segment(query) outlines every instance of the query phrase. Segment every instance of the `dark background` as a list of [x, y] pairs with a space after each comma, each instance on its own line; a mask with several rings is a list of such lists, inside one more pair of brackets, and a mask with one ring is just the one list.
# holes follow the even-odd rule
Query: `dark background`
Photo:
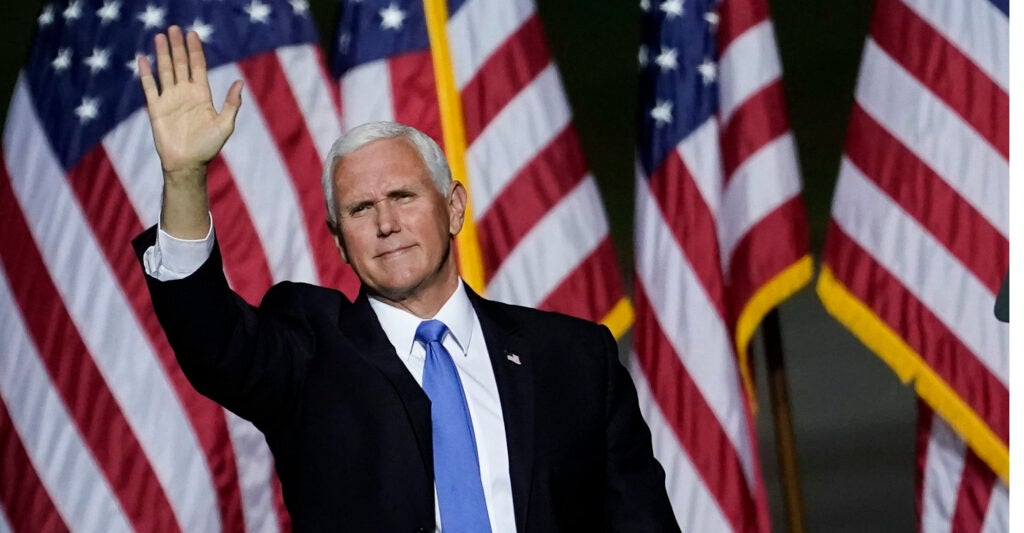
[[[782, 305], [780, 309], [806, 519], [808, 531], [914, 531], [913, 481], [915, 406], [914, 396], [883, 363], [826, 314], [810, 286]], [[634, 0], [538, 0], [550, 47], [559, 64], [586, 154], [604, 196], [624, 277], [632, 277], [633, 169], [635, 125], [636, 55], [639, 39], [639, 10]], [[817, 256], [822, 244], [861, 52], [871, 10], [870, 1], [775, 0], [771, 9], [784, 71], [784, 82], [791, 125], [796, 136], [810, 221], [812, 252]], [[26, 57], [42, 1], [6, 1], [0, 13], [0, 119], [4, 119], [17, 74]], [[776, 531], [785, 526], [760, 338], [753, 340], [761, 408], [758, 417], [762, 461]], [[310, 5], [329, 55], [339, 8], [336, 0], [313, 0]]]

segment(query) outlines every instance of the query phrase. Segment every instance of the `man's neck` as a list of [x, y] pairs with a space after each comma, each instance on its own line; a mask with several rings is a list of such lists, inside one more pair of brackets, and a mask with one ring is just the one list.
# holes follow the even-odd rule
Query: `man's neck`
[[458, 275], [453, 275], [450, 280], [446, 280], [443, 285], [433, 287], [429, 290], [418, 292], [403, 298], [390, 298], [380, 294], [368, 293], [369, 296], [383, 303], [406, 311], [422, 319], [429, 319], [433, 318], [459, 287], [459, 279]]

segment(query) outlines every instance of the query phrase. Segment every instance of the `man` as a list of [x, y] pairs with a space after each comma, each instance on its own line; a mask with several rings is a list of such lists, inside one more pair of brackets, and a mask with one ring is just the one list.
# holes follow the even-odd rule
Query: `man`
[[363, 284], [359, 297], [350, 304], [340, 292], [304, 284], [278, 283], [254, 309], [228, 288], [214, 238], [205, 183], [206, 166], [230, 136], [240, 103], [241, 82], [231, 85], [221, 114], [213, 108], [199, 36], [173, 27], [155, 39], [159, 90], [148, 59], [139, 58], [140, 75], [165, 179], [159, 231], [151, 228], [136, 241], [157, 313], [184, 371], [199, 391], [257, 425], [272, 450], [294, 526], [298, 531], [574, 531], [578, 530], [677, 531], [664, 486], [664, 473], [652, 455], [649, 431], [640, 416], [635, 391], [617, 358], [614, 341], [607, 329], [579, 319], [483, 300], [460, 282], [452, 241], [463, 225], [467, 191], [452, 179], [440, 148], [421, 132], [397, 124], [377, 123], [356, 128], [334, 143], [322, 176], [331, 227], [342, 258], [350, 264]]

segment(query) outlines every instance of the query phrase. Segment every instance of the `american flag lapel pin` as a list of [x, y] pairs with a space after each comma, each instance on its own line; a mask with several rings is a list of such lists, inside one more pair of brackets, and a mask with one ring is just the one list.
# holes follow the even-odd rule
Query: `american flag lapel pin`
[[521, 365], [522, 363], [519, 356], [516, 354], [508, 352], [506, 352], [506, 356], [507, 360], [515, 364], [516, 365]]

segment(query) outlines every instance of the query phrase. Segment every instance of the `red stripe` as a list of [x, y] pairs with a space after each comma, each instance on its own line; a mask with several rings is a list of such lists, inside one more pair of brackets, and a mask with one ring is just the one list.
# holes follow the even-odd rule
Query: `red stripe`
[[280, 480], [276, 474], [276, 469], [271, 475], [270, 481], [273, 494], [273, 504], [280, 533], [288, 533], [292, 531], [292, 524], [283, 497], [283, 490]]
[[327, 88], [337, 117], [343, 117], [340, 90], [340, 80], [333, 78], [324, 66], [328, 64], [321, 46], [311, 46], [316, 58], [319, 69], [320, 75], [324, 84]]
[[550, 64], [551, 60], [539, 15], [535, 13], [498, 47], [461, 91], [467, 145], [471, 145], [483, 130], [500, 111]]
[[733, 41], [749, 29], [767, 19], [769, 15], [767, 0], [728, 0], [721, 2], [719, 10], [720, 23], [717, 30], [718, 38], [718, 49], [722, 54]]
[[326, 212], [320, 178], [323, 171], [322, 162], [311, 134], [306, 126], [301, 108], [293, 93], [277, 54], [273, 51], [245, 59], [237, 64], [242, 72], [263, 116], [269, 132], [281, 154], [281, 159], [287, 168], [301, 207], [301, 214], [321, 285], [338, 288], [351, 284], [352, 271], [341, 261], [336, 247], [326, 225]]
[[624, 295], [622, 284], [610, 238], [606, 237], [585, 259], [578, 264], [575, 268], [537, 307], [541, 309], [559, 312], [598, 322], [605, 317]]
[[[6, 405], [0, 395], [0, 472], [4, 472], [0, 479], [0, 505], [13, 531], [52, 532], [70, 531], [60, 515], [43, 483], [39, 478], [27, 453], [19, 437]], [[5, 354], [5, 357], [18, 357], [25, 354]]]
[[[756, 506], [747, 484], [739, 456], [718, 420], [657, 322], [647, 297], [647, 290], [640, 279], [636, 277], [634, 294], [637, 317], [633, 333], [637, 361], [664, 416], [707, 488], [718, 504], [721, 511], [735, 531], [758, 531]], [[731, 354], [702, 354], [708, 357], [731, 357]], [[745, 404], [740, 398], [733, 405], [746, 409]]]
[[804, 205], [798, 193], [760, 220], [748, 230], [734, 248], [728, 273], [729, 287], [728, 297], [733, 321], [758, 290], [773, 278], [802, 258], [809, 250], [809, 242]]
[[666, 158], [662, 165], [648, 181], [652, 196], [657, 202], [664, 219], [680, 248], [722, 320], [727, 316], [716, 224], [713, 216], [696, 185], [692, 176], [681, 159], [677, 151], [673, 150]]
[[244, 525], [236, 464], [223, 410], [213, 402], [197, 393], [187, 380], [177, 363], [150, 302], [145, 280], [130, 246], [126, 246], [132, 237], [142, 231], [142, 225], [102, 145], [97, 145], [67, 174], [67, 179], [75, 193], [92, 231], [135, 315], [146, 334], [168, 378], [182, 402], [202, 448], [216, 487], [222, 525], [229, 530]]
[[720, 141], [722, 155], [723, 173], [726, 184], [730, 181], [737, 168], [741, 165], [752, 155], [770, 142], [788, 132], [789, 124], [785, 109], [782, 81], [777, 79], [751, 96], [737, 109], [721, 130]]
[[218, 155], [211, 161], [207, 171], [207, 184], [216, 230], [217, 237], [224, 259], [225, 270], [234, 290], [252, 305], [257, 304], [272, 283], [272, 277], [262, 244], [244, 202], [222, 155]]
[[568, 125], [554, 140], [537, 153], [534, 158], [525, 165], [494, 200], [477, 224], [485, 273], [488, 279], [497, 271], [501, 264], [522, 239], [542, 218], [583, 180], [587, 169], [575, 130], [572, 125]]
[[952, 532], [980, 532], [984, 523], [993, 489], [997, 479], [993, 471], [972, 451], [968, 448], [965, 455], [964, 467], [960, 482], [952, 523]]
[[881, 0], [875, 9], [871, 33], [877, 44], [980, 133], [1005, 158], [1009, 158], [1009, 95], [952, 43], [948, 41], [930, 25], [902, 2], [894, 0]]
[[865, 112], [859, 105], [855, 104], [850, 119], [850, 135], [846, 148], [846, 155], [871, 180], [888, 194], [905, 211], [919, 222], [994, 294], [998, 292], [1009, 263], [1009, 243], [996, 228], [956, 192], [936, 173]]
[[36, 345], [38, 353], [80, 434], [106, 477], [133, 527], [143, 530], [154, 522], [165, 524], [168, 530], [180, 530], [168, 500], [146, 456], [88, 351], [62, 301], [15, 198], [6, 164], [0, 164], [0, 214], [0, 261], [6, 270], [14, 299], [22, 311], [26, 326]]
[[388, 59], [394, 120], [413, 127], [433, 138], [443, 150], [444, 146], [433, 67], [430, 50], [426, 50], [394, 56]]
[[900, 335], [903, 339], [981, 418], [1004, 444], [1009, 440], [1009, 391], [943, 323], [890, 273], [832, 222], [829, 229], [825, 252], [825, 262], [834, 273], [836, 278], [858, 299], [864, 303], [889, 327]]

